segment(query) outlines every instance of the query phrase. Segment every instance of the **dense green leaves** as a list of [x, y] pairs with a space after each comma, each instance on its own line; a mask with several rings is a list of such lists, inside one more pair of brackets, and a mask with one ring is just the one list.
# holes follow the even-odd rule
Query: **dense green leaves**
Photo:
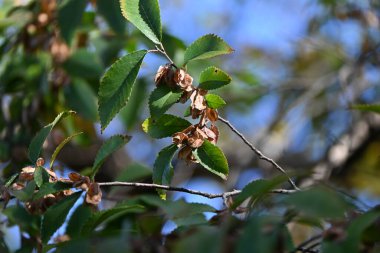
[[230, 83], [231, 81], [231, 77], [226, 73], [220, 69], [219, 69], [215, 67], [209, 67], [204, 70], [200, 73], [199, 88], [201, 88], [207, 90], [211, 90], [220, 88]]
[[172, 136], [174, 133], [179, 132], [183, 130], [191, 125], [191, 123], [186, 120], [172, 115], [167, 114], [163, 114], [160, 118], [157, 119], [149, 118], [144, 121], [142, 125], [144, 132], [148, 133], [151, 137], [156, 138], [162, 138]]
[[50, 167], [51, 169], [54, 164], [55, 160], [59, 153], [66, 144], [72, 139], [80, 134], [83, 134], [81, 133], [76, 133], [66, 138], [57, 146], [52, 155], [50, 161]]
[[34, 163], [36, 162], [39, 157], [42, 147], [43, 144], [45, 140], [51, 131], [58, 122], [63, 118], [69, 115], [71, 115], [75, 113], [76, 112], [71, 111], [67, 111], [59, 114], [52, 123], [49, 124], [39, 131], [36, 135], [32, 140], [29, 146], [29, 152], [28, 150], [29, 159]]
[[61, 35], [66, 41], [66, 42], [70, 43], [76, 29], [80, 25], [81, 21], [87, 2], [86, 0], [62, 0], [59, 5], [58, 10], [58, 24], [60, 28]]
[[351, 110], [352, 109], [368, 112], [371, 112], [380, 113], [380, 104], [359, 104], [351, 106]]
[[77, 192], [68, 197], [65, 198], [56, 204], [52, 206], [48, 209], [44, 215], [41, 226], [41, 238], [44, 243], [48, 242], [50, 238], [54, 233], [64, 222], [70, 210], [81, 195], [81, 192]]
[[[172, 177], [173, 177], [173, 167], [171, 163], [172, 160], [174, 155], [178, 148], [176, 145], [172, 144], [172, 145], [166, 147], [161, 150], [158, 154], [153, 166], [153, 183], [165, 185], [170, 185]], [[163, 190], [158, 190], [159, 194], [161, 198], [166, 199], [166, 192]]]
[[133, 24], [147, 37], [156, 44], [160, 44], [162, 33], [160, 11], [158, 0], [120, 0], [121, 9], [124, 17]]
[[169, 108], [179, 100], [182, 94], [182, 90], [173, 90], [167, 86], [162, 85], [153, 90], [153, 91], [150, 96], [149, 101], [149, 105], [150, 113], [153, 118], [156, 118], [160, 116], [166, 112]]
[[91, 176], [92, 180], [94, 178], [97, 172], [108, 156], [118, 149], [122, 147], [130, 141], [131, 137], [129, 136], [115, 135], [103, 143], [103, 144], [97, 153], [92, 169]]
[[232, 53], [233, 49], [223, 40], [219, 37], [213, 34], [209, 34], [204, 36], [203, 36], [198, 39], [194, 42], [186, 49], [184, 57], [184, 64], [187, 64], [191, 60], [196, 60], [205, 59], [220, 55]]
[[225, 105], [226, 105], [226, 103], [220, 96], [213, 94], [206, 94], [205, 98], [208, 106], [209, 107], [213, 109], [217, 109]]
[[66, 230], [66, 234], [70, 236], [70, 238], [75, 238], [79, 237], [82, 229], [88, 218], [92, 215], [92, 211], [90, 206], [84, 203], [83, 204], [77, 207], [71, 217], [68, 223]]
[[114, 63], [103, 76], [100, 82], [99, 93], [99, 114], [101, 125], [101, 129], [104, 130], [109, 123], [126, 103], [129, 99], [133, 86], [142, 62], [147, 52], [146, 50], [140, 50], [127, 55], [121, 58]]
[[201, 147], [197, 148], [193, 153], [197, 160], [198, 161], [199, 161], [202, 166], [211, 172], [226, 180], [228, 175], [229, 171], [227, 160], [224, 154], [220, 148], [214, 145], [210, 142], [207, 140], [205, 140]]

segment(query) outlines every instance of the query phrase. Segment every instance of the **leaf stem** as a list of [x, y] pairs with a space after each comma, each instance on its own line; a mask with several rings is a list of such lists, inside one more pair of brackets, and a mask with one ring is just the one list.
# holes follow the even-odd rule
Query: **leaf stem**
[[[152, 189], [160, 189], [170, 191], [181, 192], [202, 196], [210, 199], [219, 198], [224, 198], [237, 195], [242, 192], [239, 190], [235, 190], [228, 192], [221, 193], [215, 194], [188, 189], [186, 188], [170, 186], [165, 185], [153, 184], [144, 183], [130, 182], [122, 182], [117, 181], [113, 182], [101, 182], [97, 184], [102, 187], [105, 186], [117, 186], [134, 187]], [[271, 193], [284, 194], [288, 194], [296, 192], [294, 191], [296, 190], [276, 189], [271, 191]]]
[[157, 45], [155, 45], [155, 48], [157, 49], [148, 50], [148, 52], [155, 53], [161, 53], [166, 59], [167, 57], [167, 59], [173, 67], [178, 68], [174, 63], [174, 62], [167, 53], [162, 43], [161, 43]]
[[238, 135], [247, 146], [249, 146], [252, 151], [254, 151], [259, 158], [259, 159], [264, 160], [268, 162], [274, 166], [275, 168], [288, 177], [288, 181], [295, 190], [300, 190], [293, 181], [283, 168], [277, 164], [274, 160], [264, 155], [260, 150], [253, 146], [253, 144], [248, 141], [241, 132], [240, 132], [227, 120], [219, 116], [218, 115], [218, 119], [228, 126], [234, 133]]

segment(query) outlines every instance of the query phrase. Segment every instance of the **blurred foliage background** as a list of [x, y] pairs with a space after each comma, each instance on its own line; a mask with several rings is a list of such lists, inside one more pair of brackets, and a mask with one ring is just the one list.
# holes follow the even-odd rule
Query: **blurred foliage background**
[[[233, 76], [233, 84], [219, 91], [229, 105], [218, 113], [231, 121], [253, 143], [287, 170], [305, 173], [297, 182], [302, 188], [320, 182], [358, 196], [366, 205], [373, 206], [379, 201], [380, 187], [378, 179], [380, 175], [380, 117], [374, 113], [351, 110], [352, 105], [380, 102], [380, 2], [375, 0], [252, 0], [216, 1], [162, 0], [160, 3], [164, 28], [163, 44], [172, 58], [180, 63], [185, 47], [204, 33], [215, 33], [224, 38], [236, 51], [233, 55], [189, 65], [188, 71], [196, 79], [202, 69], [211, 65], [219, 66]], [[158, 66], [166, 63], [165, 59], [150, 54], [145, 60], [132, 99], [104, 133], [100, 134], [97, 112], [97, 96], [99, 80], [106, 69], [119, 57], [140, 48], [153, 49], [154, 45], [125, 21], [120, 12], [118, 0], [65, 0], [58, 2], [54, 0], [0, 0], [0, 160], [2, 179], [7, 178], [28, 164], [27, 149], [31, 139], [40, 128], [53, 120], [56, 115], [64, 110], [75, 110], [79, 115], [66, 120], [55, 129], [44, 146], [45, 158], [67, 136], [80, 131], [84, 132], [64, 148], [58, 157], [59, 167], [64, 174], [71, 170], [85, 173], [92, 164], [98, 149], [104, 139], [116, 133], [133, 135], [132, 141], [106, 162], [98, 176], [97, 181], [134, 180], [150, 182], [150, 169], [159, 150], [167, 144], [167, 140], [153, 141], [141, 131], [141, 123], [148, 115], [146, 101], [154, 85], [153, 79]], [[240, 189], [253, 179], [269, 177], [277, 173], [270, 165], [260, 160], [231, 132], [221, 125], [220, 145], [226, 154], [230, 165], [230, 176], [227, 182], [223, 182], [194, 166], [175, 160], [175, 184], [213, 192]], [[111, 196], [137, 193], [134, 191], [117, 190], [107, 193]], [[181, 115], [185, 107], [171, 111]], [[191, 201], [206, 201], [201, 199], [185, 196]], [[217, 201], [211, 205], [222, 207], [222, 201]], [[174, 194], [173, 199], [184, 195]], [[214, 232], [205, 230], [205, 235]]]

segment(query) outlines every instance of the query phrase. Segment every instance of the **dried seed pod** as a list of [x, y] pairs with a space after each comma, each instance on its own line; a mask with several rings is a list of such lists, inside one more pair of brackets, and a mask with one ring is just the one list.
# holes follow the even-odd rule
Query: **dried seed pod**
[[171, 64], [168, 64], [160, 66], [155, 76], [154, 83], [155, 81], [156, 86], [165, 85], [169, 86], [170, 87], [175, 87], [175, 83], [173, 79], [174, 72], [173, 71], [172, 66]]
[[36, 166], [44, 166], [45, 162], [43, 158], [39, 157], [41, 158], [38, 158], [36, 162]]
[[212, 122], [216, 122], [218, 119], [218, 114], [216, 110], [209, 108], [207, 108], [206, 111], [206, 115], [208, 119]]
[[179, 148], [183, 146], [183, 143], [187, 140], [187, 136], [186, 134], [182, 132], [178, 132], [173, 135], [172, 142], [178, 146], [176, 147], [180, 147]]
[[193, 80], [193, 78], [183, 69], [177, 69], [174, 74], [174, 82], [183, 90], [189, 92], [193, 90], [192, 84]]
[[85, 201], [86, 199], [86, 203], [94, 205], [98, 205], [100, 203], [102, 196], [102, 192], [101, 192], [99, 184], [95, 183], [91, 183], [87, 191]]

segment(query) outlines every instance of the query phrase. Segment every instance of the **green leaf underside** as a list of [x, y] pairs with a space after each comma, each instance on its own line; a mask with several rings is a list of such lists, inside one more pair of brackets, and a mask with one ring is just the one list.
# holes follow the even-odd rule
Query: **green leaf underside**
[[156, 118], [160, 116], [166, 112], [169, 108], [179, 100], [183, 92], [179, 90], [175, 91], [170, 88], [162, 85], [154, 89], [149, 98], [149, 106], [151, 117]]
[[44, 215], [41, 226], [41, 238], [44, 243], [48, 242], [50, 238], [54, 233], [64, 222], [70, 210], [81, 195], [81, 192], [77, 192], [66, 198], [62, 200], [48, 209]]
[[235, 198], [233, 205], [231, 208], [235, 208], [241, 204], [244, 201], [249, 198], [256, 200], [260, 198], [269, 192], [288, 179], [286, 176], [282, 175], [269, 180], [263, 179], [261, 179], [253, 181], [248, 184], [243, 188], [241, 193]]
[[160, 44], [162, 33], [159, 4], [157, 0], [120, 0], [120, 4], [123, 16], [130, 22], [148, 38], [155, 44]]
[[200, 73], [199, 88], [201, 88], [207, 90], [211, 90], [220, 88], [230, 83], [231, 81], [231, 77], [226, 73], [220, 69], [215, 67], [209, 67], [204, 70]]
[[34, 200], [44, 197], [46, 195], [55, 193], [72, 188], [72, 184], [68, 183], [61, 182], [57, 182], [55, 183], [46, 183], [42, 184], [38, 191], [33, 197]]
[[149, 118], [144, 121], [142, 125], [143, 131], [147, 133], [153, 138], [162, 138], [171, 136], [175, 133], [179, 132], [190, 126], [191, 124], [190, 122], [184, 119], [168, 114], [164, 114], [159, 118], [157, 119]]
[[196, 158], [204, 168], [217, 175], [226, 181], [229, 171], [227, 160], [224, 154], [220, 148], [214, 145], [210, 142], [207, 140], [205, 140], [201, 147], [197, 148], [193, 153]]
[[[171, 163], [174, 155], [178, 148], [176, 145], [172, 144], [172, 145], [166, 147], [161, 150], [158, 154], [153, 166], [153, 183], [157, 184], [166, 185], [170, 185], [173, 175], [173, 167]], [[166, 199], [166, 191], [157, 189], [159, 190], [157, 190], [162, 199]]]
[[380, 113], [380, 104], [359, 104], [351, 106], [351, 110], [352, 109], [368, 112], [371, 112]]
[[64, 139], [56, 148], [54, 152], [51, 157], [50, 166], [51, 169], [53, 165], [55, 161], [55, 160], [59, 153], [66, 144], [75, 137], [83, 133], [81, 131], [80, 133], [76, 133]]
[[106, 141], [105, 141], [97, 153], [92, 169], [91, 176], [92, 180], [94, 178], [97, 172], [107, 157], [117, 150], [122, 147], [130, 141], [131, 137], [129, 136], [115, 135], [110, 138]]
[[139, 205], [138, 205], [119, 204], [121, 205], [118, 205], [113, 208], [107, 210], [94, 213], [86, 222], [83, 227], [82, 231], [82, 235], [86, 235], [92, 232], [96, 227], [102, 223], [107, 222], [109, 222], [123, 215], [130, 213], [139, 213], [145, 210], [143, 206]]
[[40, 187], [42, 186], [42, 184], [49, 182], [49, 175], [45, 169], [43, 167], [39, 166], [35, 168], [34, 177], [34, 181], [35, 181], [37, 186]]
[[191, 60], [196, 60], [205, 59], [213, 57], [220, 55], [232, 53], [233, 49], [223, 40], [219, 37], [213, 34], [210, 34], [203, 36], [198, 39], [191, 44], [186, 50], [184, 56], [184, 66]]
[[45, 140], [51, 131], [58, 122], [63, 118], [70, 115], [74, 114], [76, 112], [70, 111], [66, 111], [59, 114], [52, 123], [48, 124], [37, 133], [32, 140], [29, 146], [28, 155], [30, 160], [34, 163], [36, 162], [39, 157], [43, 144]]
[[86, 0], [62, 0], [58, 7], [58, 24], [60, 29], [61, 35], [65, 40], [69, 45], [76, 29], [80, 25], [82, 18], [83, 13], [84, 13], [87, 2]]
[[98, 108], [101, 125], [103, 131], [106, 127], [115, 116], [125, 105], [129, 98], [138, 73], [142, 62], [147, 52], [146, 50], [140, 50], [127, 55], [116, 61], [107, 71], [103, 76], [100, 82], [99, 93], [99, 106]]
[[217, 109], [225, 105], [226, 105], [226, 103], [220, 96], [213, 94], [206, 94], [205, 98], [207, 103], [208, 107], [213, 109]]

